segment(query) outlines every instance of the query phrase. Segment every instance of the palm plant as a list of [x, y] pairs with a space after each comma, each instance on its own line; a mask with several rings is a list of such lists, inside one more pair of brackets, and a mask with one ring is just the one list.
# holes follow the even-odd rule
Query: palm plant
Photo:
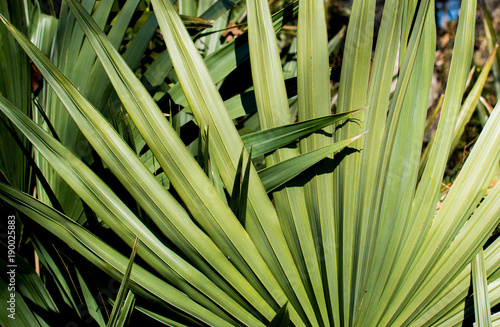
[[[37, 173], [36, 198], [21, 191], [30, 191], [30, 185], [13, 183], [13, 176], [28, 177], [26, 170], [10, 173], [4, 156], [0, 197], [22, 214], [23, 223], [35, 222], [87, 260], [83, 263], [72, 261], [88, 311], [100, 326], [106, 323], [87, 285], [95, 282], [82, 272], [87, 261], [120, 282], [130, 295], [120, 292], [109, 325], [123, 325], [132, 307], [168, 325], [225, 325], [366, 326], [457, 325], [473, 312], [479, 325], [492, 324], [490, 307], [498, 303], [499, 240], [486, 243], [500, 220], [500, 186], [489, 187], [500, 160], [500, 110], [496, 107], [450, 190], [440, 191], [447, 160], [461, 125], [458, 114], [475, 107], [493, 59], [489, 61], [463, 109], [459, 110], [472, 57], [476, 1], [464, 0], [439, 125], [419, 173], [435, 47], [434, 1], [385, 1], [383, 16], [372, 60], [375, 1], [354, 0], [347, 30], [335, 114], [331, 115], [330, 76], [324, 2], [316, 0], [301, 2], [271, 16], [266, 0], [248, 0], [246, 6], [248, 33], [223, 46], [207, 42], [206, 57], [202, 57], [185, 26], [223, 17], [233, 2], [220, 0], [200, 15], [205, 21], [180, 16], [169, 0], [151, 0], [154, 16], [145, 2], [127, 0], [107, 34], [103, 31], [115, 1], [64, 1], [50, 59], [7, 19], [6, 0], [2, 0], [2, 38], [17, 41], [51, 86], [38, 100], [47, 118], [30, 108], [29, 101], [19, 102], [27, 93], [0, 95], [2, 118], [25, 152], [9, 165], [30, 164]], [[286, 85], [275, 36], [287, 14], [298, 15], [296, 79], [298, 123], [293, 123], [290, 107], [291, 87]], [[50, 312], [58, 310], [40, 278], [31, 274], [32, 286], [24, 286], [18, 301], [25, 325], [46, 325], [38, 307]], [[254, 88], [223, 102], [216, 85], [249, 57]], [[52, 258], [49, 244], [33, 232], [31, 238], [38, 255], [51, 274], [68, 306], [78, 309], [61, 267]], [[146, 71], [141, 82], [134, 72], [158, 24], [167, 48]], [[117, 51], [136, 6], [142, 6], [145, 22], [123, 56]], [[248, 97], [257, 109], [260, 130], [241, 137], [232, 119], [249, 111]], [[181, 130], [192, 119], [201, 131], [195, 143], [186, 145]], [[155, 100], [166, 93], [183, 110], [171, 110], [167, 119]], [[137, 263], [127, 259], [124, 248], [131, 248], [137, 239]], [[133, 294], [155, 305], [156, 313], [133, 301]], [[192, 1], [182, 1], [185, 15], [194, 16]], [[257, 171], [252, 161], [264, 155], [266, 168]], [[394, 66], [397, 70], [397, 87], [391, 92]], [[472, 273], [474, 305], [468, 299]], [[331, 123], [350, 117], [349, 121], [332, 128]], [[13, 325], [1, 312], [2, 325]], [[32, 161], [27, 140], [35, 149]], [[1, 151], [12, 151], [3, 142]]]

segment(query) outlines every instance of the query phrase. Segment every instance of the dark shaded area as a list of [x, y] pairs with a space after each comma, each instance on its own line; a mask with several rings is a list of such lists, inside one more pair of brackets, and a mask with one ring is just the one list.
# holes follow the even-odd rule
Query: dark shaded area
[[44, 13], [58, 17], [59, 17], [60, 10], [61, 6], [61, 2], [64, 0], [38, 0], [39, 3], [41, 8]]

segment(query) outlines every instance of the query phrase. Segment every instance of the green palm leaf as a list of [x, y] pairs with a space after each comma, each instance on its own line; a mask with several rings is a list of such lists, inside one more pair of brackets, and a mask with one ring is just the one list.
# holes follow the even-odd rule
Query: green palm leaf
[[484, 256], [483, 250], [481, 249], [471, 263], [472, 267], [472, 273], [474, 292], [474, 298], [475, 316], [478, 326], [492, 326], [492, 320], [490, 308], [489, 298]]
[[[22, 212], [71, 246], [84, 257], [113, 277], [118, 279], [124, 275], [129, 260], [113, 248], [68, 218], [55, 211], [29, 196], [3, 184], [0, 183], [1, 197], [16, 207]], [[135, 263], [131, 278], [133, 282], [131, 287], [139, 294], [150, 293], [177, 308], [190, 314], [207, 323], [222, 326], [231, 326], [228, 322], [198, 304], [174, 287], [160, 279], [136, 264]]]
[[358, 137], [328, 145], [306, 153], [279, 162], [273, 165], [271, 165], [259, 171], [259, 176], [267, 192], [271, 192], [280, 186], [284, 184], [305, 170], [334, 153], [342, 150], [361, 136]]
[[323, 117], [315, 118], [305, 121], [287, 125], [281, 126], [243, 135], [241, 138], [244, 143], [247, 150], [252, 149], [252, 157], [256, 157], [267, 153], [289, 144], [298, 139], [300, 139], [327, 126], [339, 121], [345, 119], [358, 112], [357, 110], [351, 112]]

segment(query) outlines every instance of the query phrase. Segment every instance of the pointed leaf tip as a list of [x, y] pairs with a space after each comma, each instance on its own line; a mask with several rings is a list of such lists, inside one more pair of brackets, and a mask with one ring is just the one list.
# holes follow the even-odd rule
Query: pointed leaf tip
[[349, 139], [351, 143], [352, 142], [353, 142], [358, 139], [365, 135], [365, 134], [369, 132], [370, 131], [365, 131], [365, 132], [359, 135]]
[[369, 106], [366, 106], [355, 110], [353, 110], [349, 113], [351, 113], [351, 115], [353, 115], [369, 108]]

